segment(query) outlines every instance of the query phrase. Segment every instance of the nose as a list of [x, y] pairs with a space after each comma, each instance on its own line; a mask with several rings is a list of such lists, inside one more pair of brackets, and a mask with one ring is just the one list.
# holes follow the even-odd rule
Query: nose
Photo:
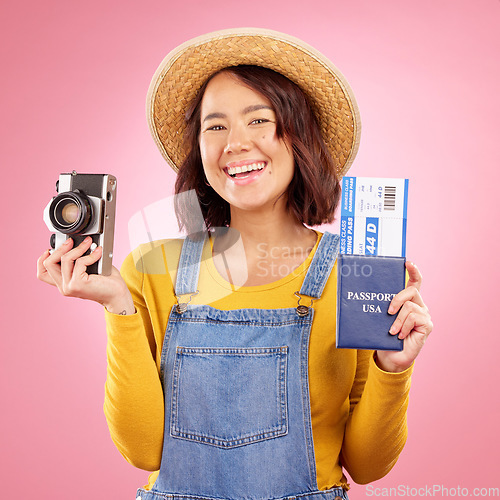
[[235, 153], [235, 154], [247, 151], [251, 149], [251, 139], [247, 129], [244, 125], [239, 124], [230, 128], [230, 129], [227, 135], [227, 141], [224, 150], [225, 153]]

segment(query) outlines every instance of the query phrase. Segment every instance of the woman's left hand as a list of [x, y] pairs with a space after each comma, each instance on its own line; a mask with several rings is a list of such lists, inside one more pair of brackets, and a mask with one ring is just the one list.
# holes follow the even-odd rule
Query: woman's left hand
[[376, 363], [383, 370], [391, 372], [401, 372], [410, 367], [422, 348], [433, 327], [430, 314], [419, 292], [422, 281], [422, 277], [416, 266], [412, 263], [407, 261], [406, 266], [409, 276], [406, 288], [400, 292], [393, 298], [389, 307], [389, 313], [394, 314], [400, 310], [389, 332], [404, 340], [404, 347], [402, 351], [376, 351]]

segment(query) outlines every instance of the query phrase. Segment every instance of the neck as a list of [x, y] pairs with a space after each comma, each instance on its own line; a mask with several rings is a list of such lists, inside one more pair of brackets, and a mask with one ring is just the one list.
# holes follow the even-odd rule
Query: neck
[[232, 208], [230, 228], [234, 231], [225, 232], [220, 238], [216, 236], [213, 249], [214, 263], [220, 274], [228, 281], [234, 284], [251, 286], [269, 283], [278, 279], [289, 273], [304, 261], [316, 242], [317, 236], [315, 232], [306, 227], [285, 209], [262, 212], [236, 210]]
[[285, 246], [290, 245], [298, 240], [310, 237], [311, 230], [307, 228], [290, 213], [284, 210], [274, 210], [270, 212], [259, 213], [237, 210], [231, 210], [231, 222], [230, 227], [238, 231], [240, 234], [245, 247], [252, 248], [259, 244], [263, 243], [274, 246]]

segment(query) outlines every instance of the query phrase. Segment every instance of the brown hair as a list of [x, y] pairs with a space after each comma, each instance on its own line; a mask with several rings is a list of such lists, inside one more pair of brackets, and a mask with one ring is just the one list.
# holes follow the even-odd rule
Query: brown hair
[[[206, 182], [198, 143], [201, 125], [201, 103], [208, 82], [218, 73], [227, 72], [238, 78], [241, 82], [270, 100], [276, 114], [276, 132], [279, 139], [287, 138], [291, 142], [295, 164], [294, 176], [286, 192], [287, 198], [287, 207], [302, 223], [312, 226], [334, 221], [334, 213], [340, 198], [340, 184], [336, 174], [337, 166], [329, 153], [322, 136], [315, 116], [304, 94], [297, 85], [281, 74], [267, 68], [256, 66], [242, 65], [223, 69], [211, 76], [203, 85], [186, 113], [186, 132], [184, 138], [189, 153], [180, 167], [175, 186], [175, 194], [194, 189], [196, 193], [207, 228], [228, 226], [230, 222], [230, 205], [214, 191]], [[186, 228], [190, 234], [193, 225], [190, 222], [191, 210], [182, 197], [175, 196], [175, 209], [180, 228]]]

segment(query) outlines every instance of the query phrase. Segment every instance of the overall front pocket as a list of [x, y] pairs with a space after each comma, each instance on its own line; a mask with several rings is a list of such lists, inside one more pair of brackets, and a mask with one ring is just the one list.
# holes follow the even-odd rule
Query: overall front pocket
[[177, 347], [172, 382], [173, 386], [170, 421], [170, 434], [174, 437], [198, 442], [223, 448], [233, 448], [264, 440], [286, 435], [288, 430], [287, 417], [287, 347], [228, 348], [194, 347]]

